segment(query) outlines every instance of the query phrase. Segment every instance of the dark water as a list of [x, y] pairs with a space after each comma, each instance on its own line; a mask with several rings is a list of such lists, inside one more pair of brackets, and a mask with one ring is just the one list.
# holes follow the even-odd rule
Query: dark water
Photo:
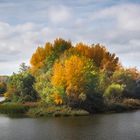
[[27, 118], [11, 118], [4, 116], [0, 115], [0, 140], [140, 140], [140, 111], [135, 111], [137, 112], [126, 113], [114, 114], [98, 115], [82, 117], [75, 117], [53, 118], [39, 118], [35, 119]]

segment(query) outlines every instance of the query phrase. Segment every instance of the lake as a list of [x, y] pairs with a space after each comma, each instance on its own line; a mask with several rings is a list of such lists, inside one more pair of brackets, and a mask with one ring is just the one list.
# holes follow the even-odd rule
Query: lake
[[44, 118], [12, 118], [2, 115], [0, 115], [0, 140], [140, 140], [140, 111], [135, 111], [137, 112], [122, 113], [116, 114], [103, 114], [90, 116], [80, 117], [72, 117]]

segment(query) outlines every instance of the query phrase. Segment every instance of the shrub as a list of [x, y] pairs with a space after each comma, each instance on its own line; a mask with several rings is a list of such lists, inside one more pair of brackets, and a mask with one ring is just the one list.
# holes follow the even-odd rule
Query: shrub
[[109, 86], [108, 87], [105, 91], [104, 96], [105, 97], [111, 99], [117, 99], [121, 97], [124, 89], [124, 85], [116, 84], [114, 83]]

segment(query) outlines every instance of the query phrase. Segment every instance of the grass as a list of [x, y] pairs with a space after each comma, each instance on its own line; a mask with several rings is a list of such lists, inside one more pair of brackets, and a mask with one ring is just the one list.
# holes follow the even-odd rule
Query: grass
[[[41, 105], [40, 103], [34, 102], [19, 103], [8, 103], [5, 102], [0, 104], [0, 113], [5, 114], [12, 115], [21, 114], [26, 115], [30, 117], [45, 117], [52, 116], [56, 117], [61, 116], [85, 116], [90, 114], [86, 111], [81, 109], [74, 109], [70, 107], [66, 106], [51, 106]], [[125, 99], [121, 101], [108, 102], [105, 108], [106, 108], [104, 112], [123, 112], [138, 109], [140, 109], [140, 100], [134, 99]]]
[[52, 116], [56, 117], [61, 116], [82, 116], [89, 115], [89, 113], [87, 111], [79, 109], [73, 109], [69, 107], [65, 106], [59, 106], [61, 107], [57, 106], [49, 106], [51, 107], [48, 107], [44, 108], [46, 107], [38, 108], [40, 107], [36, 108], [33, 108], [29, 109], [28, 113], [27, 114], [32, 117], [43, 117]]
[[52, 116], [56, 117], [59, 116], [84, 116], [89, 114], [88, 112], [80, 109], [73, 109], [69, 107], [65, 106], [51, 106], [47, 107], [45, 106], [41, 106], [37, 103], [36, 103], [27, 102], [23, 104], [15, 103], [4, 103], [0, 104], [0, 113], [3, 114], [14, 115], [18, 114], [22, 115], [20, 114], [26, 115], [30, 117], [43, 117], [47, 116], [45, 117]]
[[22, 114], [28, 111], [29, 109], [29, 107], [21, 104], [0, 104], [0, 113], [5, 114]]

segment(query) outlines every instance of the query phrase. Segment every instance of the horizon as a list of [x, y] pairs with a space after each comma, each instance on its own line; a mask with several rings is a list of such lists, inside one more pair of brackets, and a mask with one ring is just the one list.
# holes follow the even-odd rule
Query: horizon
[[46, 1], [42, 0], [39, 1], [35, 0], [27, 0], [19, 2], [16, 0], [4, 0], [6, 1], [1, 0], [0, 3], [0, 53], [0, 75], [10, 75], [14, 72], [17, 72], [20, 64], [24, 62], [29, 66], [29, 61], [32, 55], [35, 51], [38, 46], [44, 46], [45, 42], [51, 42], [58, 37], [62, 38], [66, 40], [70, 40], [74, 43], [80, 42], [84, 42], [88, 44], [93, 44], [99, 43], [104, 45], [111, 53], [115, 53], [119, 58], [123, 66], [128, 67], [136, 67], [140, 70], [140, 65], [139, 61], [140, 57], [140, 29], [139, 27], [140, 23], [140, 19], [139, 15], [140, 11], [140, 0], [117, 0], [119, 1], [111, 0], [86, 0], [88, 1], [80, 0], [76, 1], [50, 0]]

